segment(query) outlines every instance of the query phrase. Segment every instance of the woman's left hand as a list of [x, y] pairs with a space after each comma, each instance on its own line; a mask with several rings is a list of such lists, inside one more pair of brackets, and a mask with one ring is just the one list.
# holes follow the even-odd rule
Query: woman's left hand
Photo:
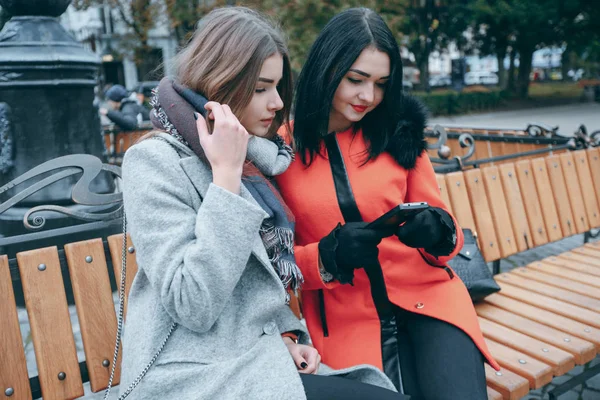
[[284, 341], [300, 373], [311, 374], [316, 374], [318, 370], [321, 361], [321, 357], [318, 351], [314, 347], [295, 343], [290, 338], [284, 338]]

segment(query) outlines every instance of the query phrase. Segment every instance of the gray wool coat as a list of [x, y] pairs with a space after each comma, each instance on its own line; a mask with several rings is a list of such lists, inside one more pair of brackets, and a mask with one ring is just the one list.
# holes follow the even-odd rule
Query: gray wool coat
[[[259, 234], [259, 227], [267, 215], [243, 186], [239, 196], [212, 184], [212, 172], [192, 151], [168, 135], [160, 133], [163, 140], [147, 139], [127, 150], [123, 163], [124, 201], [129, 230], [135, 247], [139, 269], [131, 288], [124, 331], [121, 392], [135, 380], [162, 343], [172, 322], [179, 324], [153, 365], [128, 398], [135, 399], [306, 399], [298, 371], [280, 335], [287, 331], [301, 331], [300, 342], [309, 342], [305, 328], [286, 304], [286, 291], [270, 263]], [[364, 365], [336, 372], [322, 365], [318, 374], [343, 376], [395, 390], [391, 382], [376, 368]], [[265, 139], [253, 138], [249, 149], [261, 170], [278, 167], [277, 146]]]

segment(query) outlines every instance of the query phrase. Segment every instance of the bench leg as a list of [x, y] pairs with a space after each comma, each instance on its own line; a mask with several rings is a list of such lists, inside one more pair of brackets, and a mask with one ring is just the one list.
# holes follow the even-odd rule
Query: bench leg
[[496, 260], [494, 261], [493, 262], [493, 274], [495, 275], [500, 273], [500, 266], [501, 260]]
[[552, 390], [548, 392], [549, 396], [549, 400], [557, 400], [559, 396], [570, 390], [575, 387], [585, 382], [589, 379], [600, 373], [600, 364], [598, 364], [593, 367], [589, 369], [585, 370], [580, 374], [576, 376], [564, 383], [558, 386]]

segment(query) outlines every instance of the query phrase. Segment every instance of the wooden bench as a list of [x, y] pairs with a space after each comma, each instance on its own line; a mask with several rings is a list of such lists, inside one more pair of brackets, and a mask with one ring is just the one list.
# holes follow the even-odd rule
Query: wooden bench
[[113, 125], [110, 125], [103, 127], [104, 144], [105, 146], [108, 162], [112, 164], [121, 165], [123, 157], [128, 148], [135, 144], [140, 138], [151, 131], [152, 127], [150, 123], [144, 123], [138, 130], [132, 131], [122, 131]]
[[[569, 251], [495, 276], [502, 290], [476, 305], [481, 327], [491, 352], [502, 367], [501, 373], [486, 369], [488, 386], [496, 391], [505, 399], [520, 399], [532, 389], [538, 389], [551, 382], [552, 378], [563, 375], [577, 365], [584, 365], [594, 359], [600, 349], [600, 244], [589, 243]], [[443, 197], [462, 227], [471, 229], [476, 233], [483, 256], [499, 272], [499, 261], [514, 254], [600, 227], [600, 155], [598, 147], [561, 154], [439, 175], [437, 179]], [[565, 388], [558, 388], [550, 392], [551, 397], [560, 394]], [[600, 367], [595, 366], [592, 372], [600, 373]]]
[[[0, 321], [3, 331], [0, 347], [0, 390], [16, 399], [44, 398], [49, 399], [77, 398], [83, 395], [83, 383], [89, 381], [93, 393], [106, 388], [112, 360], [116, 322], [113, 291], [120, 278], [122, 234], [115, 234], [93, 239], [0, 255]], [[530, 391], [548, 384], [552, 379], [594, 359], [600, 346], [600, 245], [592, 243], [497, 276], [502, 290], [476, 306], [482, 330], [492, 352], [503, 368], [499, 373], [486, 366], [489, 399], [520, 399]], [[437, 176], [442, 195], [462, 226], [475, 230], [485, 260], [496, 262], [512, 254], [600, 226], [598, 203], [600, 196], [600, 155], [597, 149], [587, 149], [537, 159], [450, 173]], [[39, 376], [29, 378], [13, 289], [17, 287], [23, 290]], [[78, 359], [72, 324], [67, 302], [69, 289], [65, 289], [65, 276], [70, 281], [75, 302], [85, 361]], [[127, 289], [136, 271], [135, 250], [129, 241], [124, 248], [128, 266]], [[0, 214], [7, 208], [8, 200], [0, 204]], [[300, 317], [297, 298], [292, 307]], [[119, 383], [119, 370], [117, 366], [115, 383]], [[0, 189], [0, 193], [11, 187], [10, 183]], [[119, 175], [118, 167], [111, 166], [111, 170]]]

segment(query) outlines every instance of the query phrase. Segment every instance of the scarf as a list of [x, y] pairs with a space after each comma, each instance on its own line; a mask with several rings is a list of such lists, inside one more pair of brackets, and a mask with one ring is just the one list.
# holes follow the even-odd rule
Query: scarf
[[[295, 261], [294, 252], [294, 236], [295, 220], [293, 215], [271, 182], [256, 165], [255, 160], [249, 159], [250, 162], [245, 165], [242, 183], [260, 206], [268, 215], [261, 225], [259, 232], [272, 266], [279, 277], [285, 289], [291, 289], [296, 293], [303, 282], [303, 276]], [[203, 96], [167, 78], [163, 78], [159, 85], [155, 90], [150, 103], [153, 107], [150, 114], [152, 123], [155, 128], [166, 132], [191, 149], [203, 162], [208, 163], [197, 133], [196, 122], [193, 117], [193, 112], [203, 110], [207, 101]], [[292, 155], [293, 151], [277, 134], [273, 142], [277, 144], [279, 151], [284, 151]]]

